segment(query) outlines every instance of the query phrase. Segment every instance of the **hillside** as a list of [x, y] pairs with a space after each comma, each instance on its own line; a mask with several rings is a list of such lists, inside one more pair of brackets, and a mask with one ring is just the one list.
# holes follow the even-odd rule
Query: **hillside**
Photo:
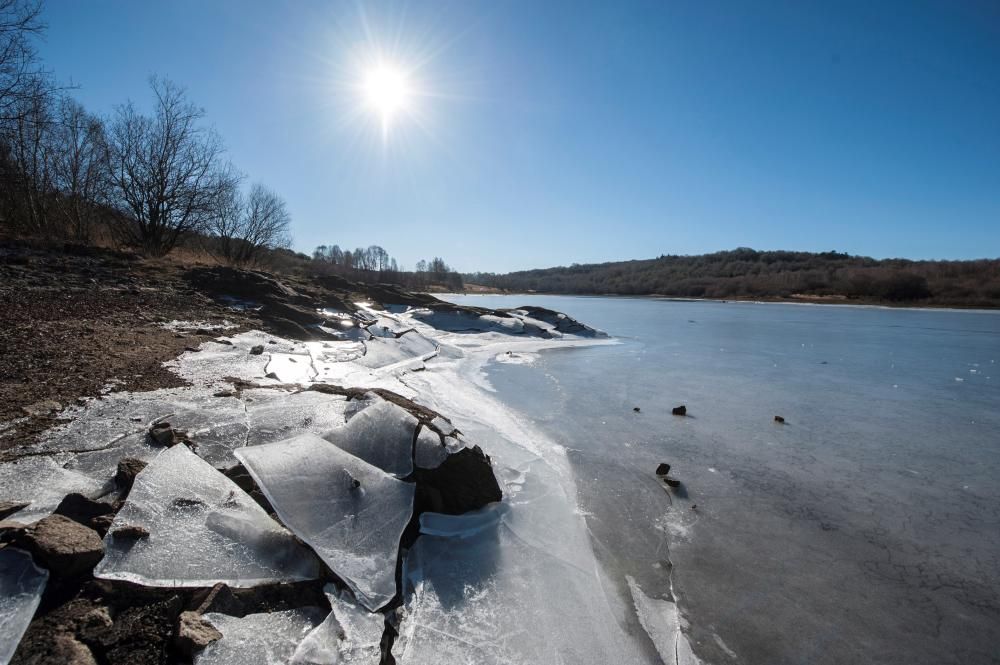
[[757, 251], [746, 247], [733, 250], [694, 256], [663, 255], [654, 259], [575, 265], [502, 274], [475, 273], [462, 276], [469, 283], [507, 291], [573, 294], [653, 295], [698, 298], [763, 299], [783, 299], [912, 304], [932, 306], [1000, 307], [1000, 258], [965, 261], [914, 261], [903, 259], [880, 260], [834, 252], [817, 253], [782, 251]]

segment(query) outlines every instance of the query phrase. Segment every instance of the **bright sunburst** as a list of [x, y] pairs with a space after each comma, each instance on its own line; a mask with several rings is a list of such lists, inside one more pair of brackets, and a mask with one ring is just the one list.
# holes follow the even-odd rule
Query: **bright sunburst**
[[363, 87], [365, 99], [369, 107], [384, 119], [389, 119], [399, 111], [405, 111], [410, 101], [411, 92], [409, 81], [402, 71], [397, 68], [386, 65], [379, 65], [366, 73]]

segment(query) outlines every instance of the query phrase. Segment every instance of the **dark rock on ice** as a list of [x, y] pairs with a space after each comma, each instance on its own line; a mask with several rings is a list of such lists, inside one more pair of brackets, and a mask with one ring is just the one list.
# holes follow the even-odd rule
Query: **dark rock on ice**
[[80, 493], [70, 493], [62, 500], [53, 513], [64, 516], [86, 526], [96, 517], [114, 513], [114, 508], [111, 504], [90, 499]]
[[261, 343], [252, 347], [249, 351], [250, 355], [262, 355], [264, 351], [264, 347]]
[[774, 417], [774, 421], [778, 423], [785, 423], [785, 418], [779, 415], [775, 415]]
[[5, 501], [0, 501], [0, 520], [4, 519], [9, 516], [28, 506], [29, 503]]
[[673, 488], [676, 488], [680, 486], [681, 482], [678, 480], [670, 477], [664, 476], [662, 479], [667, 485]]
[[672, 415], [681, 416], [686, 415], [687, 411], [685, 404], [672, 408]]
[[481, 508], [488, 504], [502, 499], [502, 492], [493, 472], [490, 457], [483, 452], [479, 446], [465, 448], [451, 455], [435, 469], [415, 468], [413, 476], [417, 484], [418, 503], [423, 509], [453, 515], [457, 515]]
[[62, 515], [51, 515], [26, 528], [17, 535], [14, 545], [31, 553], [37, 562], [49, 569], [55, 577], [73, 577], [89, 572], [103, 558], [104, 548], [102, 540], [94, 530]]
[[118, 489], [127, 494], [134, 482], [135, 477], [146, 467], [147, 463], [139, 459], [126, 457], [121, 459], [118, 464], [114, 480]]
[[665, 476], [670, 473], [671, 465], [666, 463], [662, 463], [658, 465], [658, 466], [655, 472], [657, 476]]
[[640, 407], [633, 407], [633, 411], [637, 413], [641, 411]]
[[115, 529], [110, 534], [116, 538], [130, 540], [138, 540], [148, 538], [150, 534], [146, 529], [140, 526], [132, 525], [125, 525]]
[[185, 611], [179, 615], [177, 631], [174, 644], [178, 651], [187, 658], [192, 658], [196, 652], [200, 651], [213, 642], [222, 638], [222, 634], [197, 613], [190, 611]]

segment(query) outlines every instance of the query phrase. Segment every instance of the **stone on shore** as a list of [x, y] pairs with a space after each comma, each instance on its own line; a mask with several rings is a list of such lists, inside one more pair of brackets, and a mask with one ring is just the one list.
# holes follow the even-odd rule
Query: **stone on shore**
[[680, 405], [672, 409], [672, 415], [681, 416], [685, 416], [687, 412], [686, 405]]
[[655, 472], [657, 476], [665, 476], [670, 473], [671, 465], [666, 463], [662, 463], [658, 465], [658, 466]]
[[177, 633], [174, 641], [174, 645], [180, 653], [188, 658], [192, 657], [196, 652], [200, 651], [213, 642], [222, 638], [222, 634], [198, 613], [193, 611], [186, 611], [179, 614]]
[[24, 529], [16, 538], [16, 546], [29, 551], [39, 563], [49, 569], [56, 577], [73, 577], [89, 572], [102, 559], [104, 552], [103, 542], [96, 531], [62, 515], [51, 515]]
[[131, 490], [135, 477], [146, 467], [147, 463], [139, 459], [126, 457], [121, 459], [118, 464], [114, 480], [118, 489], [126, 493]]

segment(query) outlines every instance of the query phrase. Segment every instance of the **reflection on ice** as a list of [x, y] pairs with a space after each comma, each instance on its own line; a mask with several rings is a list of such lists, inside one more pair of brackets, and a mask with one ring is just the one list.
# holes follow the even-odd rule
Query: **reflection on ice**
[[395, 568], [400, 537], [411, 516], [414, 493], [413, 485], [402, 482], [315, 435], [302, 435], [290, 440], [240, 449], [236, 455], [252, 475], [285, 525], [312, 547], [334, 572], [350, 586], [364, 607], [374, 610], [388, 602], [396, 593]]
[[13, 655], [38, 606], [48, 578], [48, 572], [35, 566], [31, 556], [26, 552], [8, 547], [0, 550], [0, 663], [8, 663]]
[[25, 508], [7, 518], [25, 524], [34, 522], [51, 514], [68, 493], [79, 493], [94, 499], [105, 490], [105, 483], [73, 470], [64, 469], [60, 463], [63, 457], [45, 456], [35, 456], [0, 464], [0, 501], [28, 504]]
[[[105, 539], [107, 553], [95, 570], [95, 577], [130, 581], [151, 586], [210, 586], [221, 581], [238, 588], [276, 582], [314, 579], [318, 574], [318, 563], [312, 553], [300, 544], [234, 483], [179, 443], [160, 454], [137, 476], [127, 501], [115, 518]], [[138, 538], [116, 535], [117, 529], [136, 525], [149, 533], [148, 537]]]
[[412, 457], [414, 433], [419, 421], [408, 412], [394, 404], [374, 396], [366, 402], [375, 402], [351, 416], [346, 426], [327, 433], [324, 438], [343, 450], [386, 472], [401, 478], [410, 474], [413, 470]]

